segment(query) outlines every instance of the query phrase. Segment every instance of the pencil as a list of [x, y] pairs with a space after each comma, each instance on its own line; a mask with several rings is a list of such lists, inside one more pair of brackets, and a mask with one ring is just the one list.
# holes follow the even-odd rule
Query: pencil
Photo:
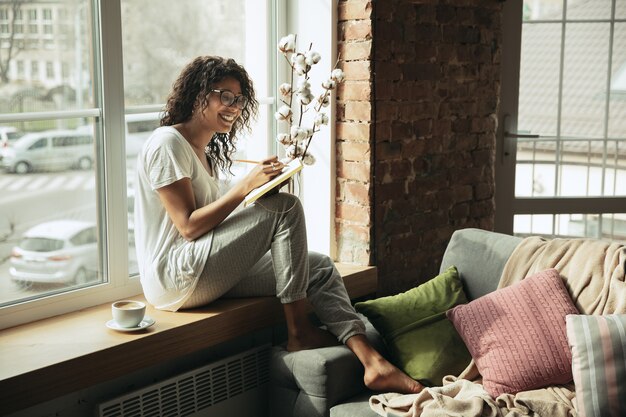
[[243, 159], [236, 159], [235, 162], [248, 163], [257, 164], [261, 164], [261, 162], [259, 161]]

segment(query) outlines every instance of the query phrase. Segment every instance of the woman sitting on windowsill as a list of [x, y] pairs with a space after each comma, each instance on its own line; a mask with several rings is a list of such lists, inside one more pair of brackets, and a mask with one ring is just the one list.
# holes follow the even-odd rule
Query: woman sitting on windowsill
[[[229, 170], [237, 132], [248, 127], [258, 107], [252, 83], [244, 68], [231, 59], [205, 56], [196, 58], [182, 71], [169, 96], [161, 126], [148, 139], [138, 157], [135, 220], [136, 247], [142, 286], [147, 300], [157, 308], [172, 311], [203, 306], [219, 298], [276, 295], [283, 305], [288, 331], [287, 350], [294, 351], [344, 343], [353, 351], [365, 367], [364, 382], [371, 389], [383, 391], [418, 392], [422, 386], [385, 360], [370, 344], [364, 334], [364, 326], [352, 307], [341, 278], [329, 257], [308, 251], [304, 215], [299, 199], [291, 194], [276, 193], [249, 207], [234, 213], [246, 195], [278, 174], [284, 165], [274, 156], [266, 159], [223, 195], [218, 194], [218, 172]], [[328, 332], [313, 325], [306, 314], [309, 300]]]

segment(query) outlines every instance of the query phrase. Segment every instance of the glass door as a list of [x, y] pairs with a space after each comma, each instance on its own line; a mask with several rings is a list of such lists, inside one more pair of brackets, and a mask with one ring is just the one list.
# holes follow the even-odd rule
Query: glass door
[[502, 64], [502, 96], [498, 134], [496, 178], [496, 227], [498, 231], [524, 236], [533, 235], [572, 237], [591, 237], [626, 241], [626, 4], [615, 0], [511, 0], [504, 5]]

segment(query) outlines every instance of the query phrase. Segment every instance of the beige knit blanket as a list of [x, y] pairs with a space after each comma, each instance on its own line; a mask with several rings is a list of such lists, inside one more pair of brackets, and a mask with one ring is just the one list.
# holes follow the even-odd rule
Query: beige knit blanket
[[[626, 247], [620, 244], [588, 239], [559, 239], [547, 240], [537, 237], [531, 237], [523, 240], [513, 252], [504, 268], [498, 288], [508, 286], [542, 270], [554, 268], [559, 271], [578, 310], [583, 314], [626, 314], [626, 287], [624, 267], [626, 262]], [[535, 390], [520, 392], [514, 395], [504, 394], [493, 400], [483, 389], [480, 376], [473, 360], [470, 364], [458, 377], [448, 376], [444, 378], [442, 387], [426, 388], [419, 394], [404, 395], [393, 393], [375, 395], [370, 398], [370, 407], [380, 416], [423, 417], [441, 417], [455, 415], [467, 417], [518, 417], [527, 416], [576, 417], [574, 385], [552, 386]]]

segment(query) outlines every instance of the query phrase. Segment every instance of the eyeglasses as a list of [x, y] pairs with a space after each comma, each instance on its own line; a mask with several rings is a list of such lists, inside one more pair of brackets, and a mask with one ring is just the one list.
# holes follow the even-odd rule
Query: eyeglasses
[[234, 93], [229, 90], [212, 89], [211, 92], [216, 92], [220, 93], [220, 100], [223, 105], [230, 107], [235, 104], [237, 108], [242, 110], [246, 107], [248, 103], [248, 99], [246, 96], [242, 95], [235, 96]]

